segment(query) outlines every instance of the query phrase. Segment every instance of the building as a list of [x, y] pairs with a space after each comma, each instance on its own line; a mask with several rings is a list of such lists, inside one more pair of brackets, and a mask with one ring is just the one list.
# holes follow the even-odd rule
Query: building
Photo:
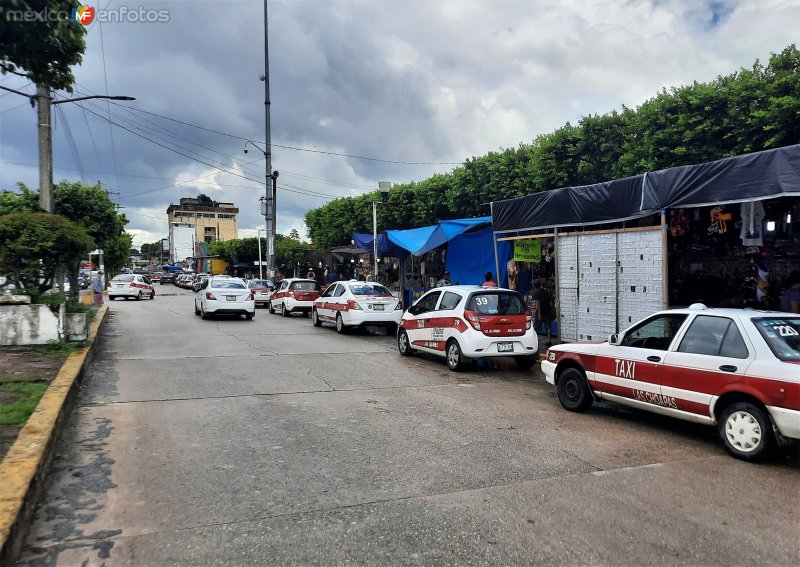
[[194, 224], [174, 222], [170, 224], [169, 238], [170, 244], [169, 248], [170, 252], [170, 263], [175, 264], [186, 263], [187, 265], [191, 263], [191, 259], [195, 256], [196, 228]]
[[170, 231], [174, 223], [191, 224], [195, 227], [195, 242], [202, 242], [208, 244], [218, 240], [229, 240], [238, 238], [238, 228], [237, 217], [239, 210], [233, 203], [217, 202], [203, 195], [196, 198], [181, 198], [179, 205], [171, 204], [167, 210]]

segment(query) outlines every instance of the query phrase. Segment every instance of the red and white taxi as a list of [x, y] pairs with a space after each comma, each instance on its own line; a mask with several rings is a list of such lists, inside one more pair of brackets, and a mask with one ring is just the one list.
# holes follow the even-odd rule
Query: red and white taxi
[[795, 314], [737, 309], [709, 309], [700, 303], [690, 307], [659, 312], [637, 323], [619, 335], [612, 335], [607, 342], [564, 344], [550, 348], [541, 367], [548, 382], [555, 385], [562, 406], [571, 411], [584, 411], [598, 398], [702, 424], [716, 425], [725, 448], [735, 457], [754, 462], [766, 456], [776, 444], [785, 445], [800, 438], [800, 316]]
[[517, 291], [500, 288], [487, 288], [476, 286], [446, 286], [429, 291], [411, 306], [401, 319], [397, 338], [400, 355], [407, 356], [417, 350], [445, 357], [449, 368], [456, 372], [472, 359], [487, 357], [513, 357], [519, 368], [530, 369], [538, 358], [538, 337], [533, 329], [530, 311], [526, 308], [523, 298]]
[[286, 318], [292, 313], [301, 312], [307, 318], [312, 309], [314, 301], [319, 297], [319, 286], [315, 279], [301, 278], [289, 278], [281, 281], [271, 296], [269, 302], [269, 313], [274, 314], [277, 310]]
[[108, 295], [110, 300], [114, 300], [118, 297], [133, 298], [140, 301], [144, 296], [154, 300], [155, 294], [155, 289], [147, 276], [136, 274], [119, 274], [110, 281], [108, 289]]
[[332, 283], [314, 303], [312, 314], [312, 323], [318, 327], [324, 322], [334, 323], [339, 333], [344, 333], [350, 328], [369, 326], [384, 326], [388, 334], [394, 335], [403, 314], [403, 303], [385, 287], [377, 283], [352, 280]]

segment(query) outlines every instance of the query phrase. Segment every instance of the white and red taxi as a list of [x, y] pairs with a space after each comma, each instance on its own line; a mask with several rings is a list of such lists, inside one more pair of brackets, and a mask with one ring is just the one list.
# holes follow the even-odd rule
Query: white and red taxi
[[144, 297], [154, 300], [155, 294], [155, 289], [148, 277], [137, 274], [119, 274], [110, 281], [108, 289], [108, 295], [110, 300], [114, 300], [118, 297], [123, 297], [127, 299], [132, 298], [140, 300]]
[[800, 438], [800, 315], [744, 309], [718, 309], [696, 304], [688, 308], [658, 312], [605, 342], [565, 344], [549, 348], [542, 369], [548, 382], [555, 385], [562, 406], [571, 411], [584, 411], [598, 398], [702, 424], [716, 425], [725, 448], [735, 457], [754, 462], [766, 456], [776, 444], [785, 445]]
[[472, 359], [487, 357], [513, 357], [519, 368], [529, 370], [538, 359], [538, 338], [532, 327], [531, 313], [526, 307], [522, 296], [517, 291], [500, 288], [488, 288], [476, 286], [446, 286], [429, 291], [413, 304], [401, 318], [397, 338], [400, 355], [407, 356], [416, 350], [444, 356], [450, 369], [457, 371]]
[[324, 322], [334, 323], [338, 333], [345, 333], [348, 329], [369, 326], [384, 326], [388, 334], [394, 335], [403, 314], [403, 303], [383, 285], [374, 282], [352, 281], [340, 281], [330, 285], [314, 303], [311, 316], [313, 324], [318, 327]]
[[316, 280], [307, 278], [289, 278], [281, 281], [270, 297], [269, 304], [269, 313], [274, 314], [277, 310], [285, 317], [297, 312], [301, 312], [304, 316], [308, 317], [313, 307], [314, 302], [319, 296], [319, 286]]

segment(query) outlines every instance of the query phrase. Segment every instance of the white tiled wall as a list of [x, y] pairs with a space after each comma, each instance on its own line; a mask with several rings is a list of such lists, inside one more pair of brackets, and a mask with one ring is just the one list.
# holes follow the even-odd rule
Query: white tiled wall
[[616, 264], [617, 256], [617, 234], [578, 235], [578, 327], [577, 340], [596, 340], [605, 338], [615, 331], [617, 308]]
[[661, 234], [659, 230], [619, 234], [619, 271], [618, 275], [619, 297], [619, 331], [623, 330], [639, 320], [665, 307], [663, 303], [662, 259]]

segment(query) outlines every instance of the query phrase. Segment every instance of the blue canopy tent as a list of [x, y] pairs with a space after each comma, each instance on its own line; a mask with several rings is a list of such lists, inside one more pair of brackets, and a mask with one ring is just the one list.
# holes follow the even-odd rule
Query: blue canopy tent
[[[402, 260], [408, 256], [409, 252], [404, 248], [392, 242], [388, 237], [386, 233], [380, 233], [378, 236], [378, 255], [388, 255], [396, 257]], [[373, 234], [365, 233], [353, 233], [352, 236], [356, 247], [366, 252], [372, 252], [374, 239]]]
[[[484, 280], [484, 273], [489, 272], [495, 273], [496, 266], [493, 233], [491, 227], [472, 232], [461, 233], [449, 241], [446, 264], [446, 268], [450, 274], [450, 280], [457, 284], [481, 284]], [[512, 252], [512, 242], [502, 241], [498, 243], [498, 253], [501, 258], [509, 257]], [[499, 266], [500, 272], [497, 276], [498, 285], [507, 285], [507, 264], [503, 262]]]

